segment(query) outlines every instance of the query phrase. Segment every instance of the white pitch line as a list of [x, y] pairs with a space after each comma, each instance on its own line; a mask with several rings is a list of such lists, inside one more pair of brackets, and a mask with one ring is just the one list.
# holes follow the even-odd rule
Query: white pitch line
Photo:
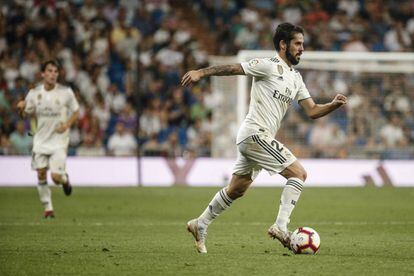
[[[142, 222], [138, 222], [134, 221], [122, 223], [118, 222], [94, 222], [80, 223], [82, 222], [74, 223], [60, 223], [58, 219], [46, 221], [38, 222], [0, 222], [0, 226], [47, 226], [51, 225], [60, 226], [80, 226], [78, 227], [87, 226], [126, 226], [124, 225], [133, 226], [141, 226], [145, 227], [156, 226], [181, 226], [185, 225], [186, 221], [180, 222], [168, 222], [162, 223]], [[297, 222], [294, 224], [309, 225], [323, 225], [346, 226], [352, 226], [375, 225], [414, 225], [414, 221], [390, 221], [378, 222], [356, 221], [316, 221], [314, 222]], [[227, 223], [223, 222], [216, 222], [215, 225], [243, 226], [241, 225], [250, 226], [254, 226], [269, 225], [269, 223], [261, 222], [231, 222]]]

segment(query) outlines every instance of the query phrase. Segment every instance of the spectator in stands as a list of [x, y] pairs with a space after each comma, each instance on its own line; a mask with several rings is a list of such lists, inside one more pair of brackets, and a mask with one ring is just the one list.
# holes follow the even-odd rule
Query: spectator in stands
[[93, 134], [88, 134], [83, 137], [83, 141], [80, 145], [76, 150], [76, 155], [79, 156], [104, 156], [106, 152], [105, 153], [105, 148], [103, 147], [102, 142], [99, 137], [94, 137]]
[[107, 94], [106, 92], [105, 95], [105, 103], [110, 107], [111, 111], [115, 113], [115, 114], [119, 114], [124, 107], [126, 103], [126, 100], [125, 95], [120, 92], [118, 88], [115, 84], [111, 84], [108, 88]]
[[26, 133], [24, 121], [18, 121], [16, 124], [16, 129], [10, 136], [10, 143], [12, 147], [14, 153], [18, 155], [30, 155], [31, 153], [32, 142], [32, 138]]
[[124, 123], [123, 124], [126, 130], [132, 133], [136, 130], [137, 122], [136, 114], [135, 111], [131, 105], [132, 104], [126, 103], [122, 110], [121, 111], [118, 117], [118, 122]]
[[11, 143], [7, 135], [0, 133], [0, 155], [9, 155], [13, 154], [13, 151]]
[[408, 31], [404, 28], [404, 24], [402, 21], [396, 20], [398, 21], [395, 21], [392, 27], [385, 35], [384, 39], [384, 43], [388, 51], [407, 51], [411, 48], [412, 48], [410, 35]]
[[333, 139], [338, 138], [335, 132], [334, 125], [327, 120], [329, 119], [323, 118], [318, 119], [320, 120], [316, 120], [314, 125], [310, 132], [309, 139], [309, 144], [314, 148], [315, 154], [319, 157], [323, 157], [327, 152], [327, 148], [330, 144]]
[[399, 115], [395, 114], [392, 114], [388, 123], [381, 128], [380, 133], [382, 140], [382, 144], [387, 148], [395, 148], [405, 146], [407, 145], [407, 139], [404, 134], [404, 131], [402, 127], [402, 121]]
[[184, 149], [180, 143], [177, 132], [173, 131], [169, 134], [169, 135], [166, 142], [163, 145], [166, 150], [167, 156], [171, 158], [183, 156]]
[[[8, 142], [17, 124], [16, 117], [10, 116], [11, 108], [40, 77], [38, 70], [40, 62], [49, 59], [58, 58], [63, 64], [62, 80], [81, 94], [81, 117], [87, 117], [88, 124], [80, 123], [81, 130], [72, 128], [70, 144], [74, 153], [85, 137], [106, 141], [113, 132], [119, 115], [123, 121], [125, 106], [140, 107], [136, 120], [140, 122], [139, 143], [155, 139], [160, 143], [166, 141], [170, 132], [180, 130], [178, 138], [184, 148], [189, 147], [184, 137], [191, 137], [193, 120], [200, 119], [202, 127], [211, 123], [211, 114], [222, 102], [205, 82], [181, 92], [176, 92], [177, 76], [189, 68], [205, 67], [208, 62], [208, 54], [233, 55], [240, 49], [269, 49], [271, 45], [267, 30], [276, 26], [284, 19], [293, 23], [314, 22], [305, 37], [307, 49], [333, 51], [344, 50], [399, 51], [414, 51], [414, 16], [406, 11], [408, 4], [397, 5], [392, 0], [374, 1], [343, 0], [339, 1], [282, 1], [276, 5], [271, 1], [145, 1], [64, 1], [58, 5], [53, 1], [34, 1], [32, 7], [23, 1], [3, 4], [0, 20], [0, 127]], [[372, 101], [381, 114], [375, 121], [372, 115], [369, 125], [383, 126], [384, 115], [397, 112], [412, 113], [414, 98], [410, 80], [394, 76], [388, 78], [379, 73], [368, 76], [338, 73], [304, 72], [303, 76], [312, 90], [322, 92], [313, 96], [324, 99], [328, 90], [343, 92], [336, 87], [350, 92], [347, 116], [348, 121], [359, 111], [364, 101]], [[289, 139], [300, 149], [309, 123], [298, 116], [299, 135]], [[380, 132], [369, 126], [370, 137], [358, 137], [351, 146], [358, 146], [360, 141], [368, 141], [375, 136], [377, 141]], [[347, 122], [343, 123], [340, 118], [332, 118], [345, 129]], [[405, 119], [400, 127], [413, 129]], [[206, 139], [205, 148], [211, 147], [211, 139]], [[211, 127], [204, 134], [211, 138]], [[189, 9], [183, 17], [182, 6]], [[376, 100], [387, 96], [386, 103]], [[367, 82], [372, 79], [376, 83], [374, 89], [372, 83]], [[153, 102], [157, 103], [155, 107], [148, 108]], [[365, 131], [357, 130], [363, 135], [368, 135]], [[199, 100], [200, 90], [204, 99]], [[393, 16], [404, 13], [404, 17]], [[235, 45], [234, 40], [239, 41], [239, 46]], [[131, 112], [126, 118], [133, 118]]]
[[110, 136], [108, 143], [108, 150], [110, 155], [117, 156], [136, 156], [137, 143], [134, 137], [130, 132], [125, 130], [125, 125], [121, 122], [116, 123], [116, 132]]

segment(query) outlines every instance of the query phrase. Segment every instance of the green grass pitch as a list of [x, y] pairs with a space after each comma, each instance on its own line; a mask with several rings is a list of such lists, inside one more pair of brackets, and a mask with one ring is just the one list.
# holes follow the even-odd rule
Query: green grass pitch
[[210, 226], [207, 246], [209, 253], [205, 255], [196, 254], [191, 235], [185, 229], [186, 221], [199, 215], [219, 188], [190, 188], [184, 187], [162, 188], [75, 188], [72, 197], [65, 197], [60, 188], [52, 188], [56, 218], [52, 220], [44, 220], [36, 189], [30, 188], [0, 188], [0, 275], [155, 275], [414, 275], [414, 188], [305, 188], [292, 217], [291, 230], [300, 226], [309, 226], [315, 228], [321, 236], [321, 250], [316, 256], [294, 255], [266, 235], [267, 228], [275, 220], [281, 188], [251, 188], [244, 197], [237, 201]]

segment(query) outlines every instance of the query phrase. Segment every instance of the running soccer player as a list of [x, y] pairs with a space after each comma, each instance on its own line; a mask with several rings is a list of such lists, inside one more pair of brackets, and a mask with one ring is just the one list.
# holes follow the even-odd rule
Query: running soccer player
[[302, 28], [288, 23], [282, 23], [277, 28], [274, 35], [273, 41], [277, 54], [271, 58], [257, 58], [238, 64], [215, 66], [187, 72], [182, 78], [181, 85], [188, 86], [204, 77], [213, 76], [246, 75], [253, 77], [249, 111], [238, 132], [237, 141], [238, 155], [229, 185], [217, 192], [203, 213], [197, 218], [190, 220], [187, 224], [187, 229], [194, 236], [198, 253], [208, 253], [205, 245], [208, 225], [231, 205], [233, 201], [242, 196], [262, 169], [266, 170], [271, 174], [279, 173], [288, 180], [281, 194], [279, 210], [275, 222], [268, 230], [270, 237], [277, 239], [286, 247], [290, 248], [290, 233], [287, 229], [291, 214], [299, 198], [307, 176], [305, 169], [287, 147], [275, 139], [277, 131], [280, 127], [282, 120], [292, 102], [296, 100], [310, 118], [315, 119], [326, 115], [345, 104], [348, 98], [338, 93], [329, 104], [316, 104], [310, 95], [299, 72], [292, 67], [298, 64], [304, 49], [304, 32]]
[[17, 104], [19, 111], [22, 116], [27, 115], [34, 117], [37, 123], [37, 129], [33, 132], [34, 136], [32, 154], [32, 169], [37, 171], [38, 181], [37, 187], [41, 203], [44, 205], [44, 218], [54, 218], [54, 214], [52, 202], [51, 191], [47, 184], [47, 171], [50, 169], [53, 182], [58, 185], [62, 185], [64, 194], [68, 196], [71, 194], [72, 190], [66, 170], [66, 164], [67, 152], [69, 141], [69, 130], [73, 123], [77, 120], [78, 116], [79, 105], [71, 88], [62, 85], [57, 83], [59, 74], [59, 65], [56, 61], [50, 60], [44, 63], [41, 68], [43, 80], [42, 84], [37, 86], [29, 91], [25, 99]]

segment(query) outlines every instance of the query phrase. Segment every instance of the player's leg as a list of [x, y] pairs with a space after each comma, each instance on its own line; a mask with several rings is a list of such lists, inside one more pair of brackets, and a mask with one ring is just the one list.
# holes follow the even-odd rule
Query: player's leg
[[268, 234], [273, 238], [277, 239], [286, 247], [290, 248], [290, 233], [288, 230], [288, 225], [290, 221], [290, 217], [295, 206], [299, 199], [303, 186], [305, 180], [307, 176], [305, 170], [300, 163], [296, 160], [279, 174], [283, 175], [287, 180], [287, 181], [281, 195], [279, 209], [277, 217], [275, 222], [268, 230]]
[[306, 178], [306, 173], [294, 155], [281, 143], [263, 133], [261, 134], [253, 135], [253, 141], [256, 142], [257, 148], [251, 148], [255, 150], [248, 157], [254, 161], [271, 174], [279, 173], [288, 179], [281, 196], [279, 212], [276, 223], [269, 228], [268, 233], [271, 237], [279, 240], [284, 246], [289, 247], [290, 234], [289, 233], [287, 227], [290, 215], [300, 195], [300, 191], [302, 190], [303, 183]]
[[217, 192], [203, 213], [199, 217], [200, 222], [207, 226], [225, 210], [230, 207], [233, 201], [242, 196], [252, 183], [251, 174], [243, 175], [239, 175], [233, 174], [229, 185]]
[[241, 176], [233, 174], [232, 178], [228, 187], [224, 188], [217, 192], [204, 211], [198, 218], [191, 220], [187, 223], [187, 227], [188, 231], [192, 233], [195, 239], [198, 252], [203, 253], [207, 253], [207, 250], [205, 244], [207, 233], [207, 229], [210, 224], [224, 211], [231, 206], [232, 202], [236, 199], [242, 196], [248, 188], [252, 182], [250, 174]]
[[72, 192], [72, 187], [70, 183], [68, 174], [66, 172], [66, 150], [63, 149], [55, 151], [51, 156], [50, 159], [50, 166], [52, 179], [56, 185], [62, 185], [65, 195], [69, 196]]
[[39, 154], [33, 153], [32, 158], [32, 168], [37, 171], [38, 183], [37, 188], [39, 196], [40, 201], [44, 207], [44, 218], [53, 218], [54, 216], [52, 201], [50, 188], [48, 187], [47, 178], [47, 172], [48, 156]]
[[283, 176], [287, 179], [287, 181], [281, 195], [280, 204], [278, 214], [275, 223], [283, 231], [287, 231], [287, 227], [290, 220], [290, 217], [295, 206], [299, 199], [307, 174], [301, 163], [297, 160], [280, 173]]
[[187, 223], [187, 230], [192, 233], [195, 239], [197, 250], [201, 253], [207, 253], [207, 250], [205, 246], [205, 242], [207, 234], [207, 228], [222, 212], [229, 208], [234, 200], [242, 196], [249, 187], [258, 172], [253, 170], [251, 165], [241, 151], [245, 151], [246, 145], [244, 144], [238, 146], [239, 149], [238, 156], [230, 183], [227, 187], [223, 188], [216, 193], [204, 211], [198, 218], [191, 220]]

